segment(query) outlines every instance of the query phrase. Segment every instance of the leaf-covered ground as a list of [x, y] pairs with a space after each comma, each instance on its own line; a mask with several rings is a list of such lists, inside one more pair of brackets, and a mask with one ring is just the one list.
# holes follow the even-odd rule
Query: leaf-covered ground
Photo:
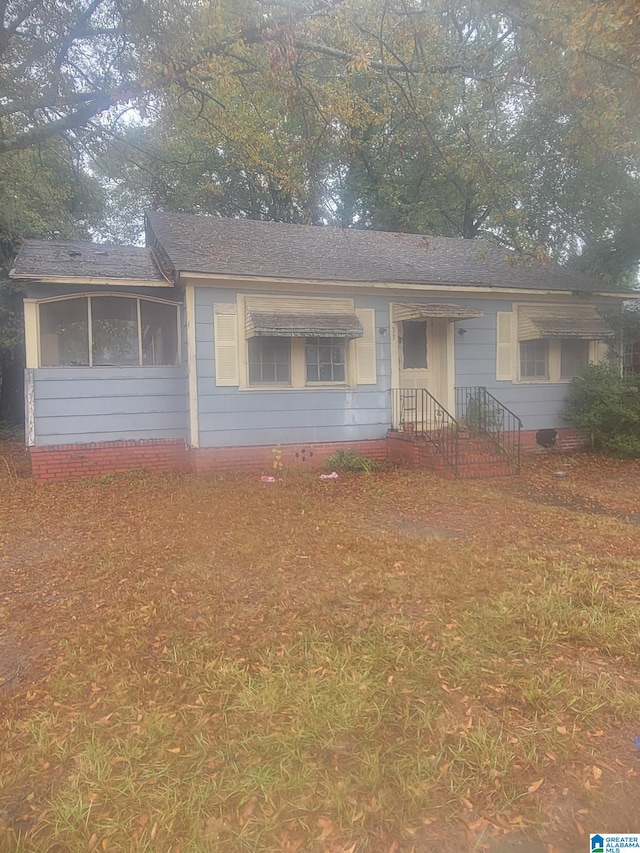
[[266, 485], [257, 476], [150, 477], [141, 472], [43, 487], [26, 478], [22, 453], [10, 444], [0, 447], [0, 851], [282, 851], [286, 853], [424, 853], [428, 851], [507, 850], [512, 839], [530, 838], [551, 853], [585, 850], [589, 831], [638, 832], [640, 705], [640, 464], [583, 456], [528, 459], [522, 477], [500, 481], [452, 482], [421, 473], [394, 471], [320, 482], [314, 472], [285, 471], [282, 481]]

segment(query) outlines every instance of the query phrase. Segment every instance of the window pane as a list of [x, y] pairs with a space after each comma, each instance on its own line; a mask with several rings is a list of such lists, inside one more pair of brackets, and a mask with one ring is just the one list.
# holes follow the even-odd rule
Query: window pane
[[171, 305], [144, 300], [140, 300], [142, 338], [142, 365], [173, 365], [178, 363], [177, 307]]
[[544, 340], [533, 340], [529, 341], [520, 342], [520, 376], [524, 379], [549, 379], [548, 362], [548, 341]]
[[40, 363], [44, 366], [89, 366], [88, 317], [88, 306], [86, 297], [39, 304], [40, 333]]
[[91, 297], [93, 344], [93, 365], [139, 365], [138, 342], [137, 303], [135, 299], [120, 297]]
[[265, 337], [255, 337], [248, 340], [249, 376], [250, 384], [275, 383], [290, 384], [290, 341], [285, 339]]
[[423, 369], [427, 368], [427, 350], [426, 321], [403, 321], [403, 327], [402, 338], [403, 368], [414, 368]]
[[585, 366], [588, 364], [589, 354], [589, 342], [585, 340], [575, 339], [561, 341], [561, 379], [570, 379], [580, 374]]
[[321, 381], [326, 382], [345, 382], [345, 360], [346, 344], [343, 338], [307, 338], [305, 346], [306, 376], [307, 382]]

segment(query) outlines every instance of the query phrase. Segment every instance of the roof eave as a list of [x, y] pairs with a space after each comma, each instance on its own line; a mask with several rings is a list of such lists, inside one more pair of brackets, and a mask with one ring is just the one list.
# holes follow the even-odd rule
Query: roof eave
[[105, 277], [41, 275], [18, 273], [13, 268], [9, 273], [9, 278], [16, 281], [50, 284], [104, 286], [112, 287], [116, 286], [127, 287], [151, 287], [170, 288], [174, 286], [172, 282], [162, 279], [134, 279]]
[[178, 270], [176, 276], [178, 281], [190, 280], [211, 280], [215, 282], [249, 282], [262, 285], [287, 284], [322, 286], [330, 286], [338, 288], [371, 288], [384, 290], [445, 291], [456, 292], [501, 294], [554, 295], [574, 296], [578, 293], [590, 296], [629, 298], [629, 291], [583, 291], [576, 288], [534, 288], [493, 286], [482, 283], [461, 285], [454, 282], [426, 283], [418, 283], [407, 281], [381, 282], [362, 280], [340, 280], [248, 275], [202, 272], [189, 270]]

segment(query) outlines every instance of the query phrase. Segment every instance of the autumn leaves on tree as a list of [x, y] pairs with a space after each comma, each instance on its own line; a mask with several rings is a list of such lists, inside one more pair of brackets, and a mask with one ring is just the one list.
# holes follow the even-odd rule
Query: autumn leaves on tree
[[640, 249], [633, 229], [639, 213], [640, 10], [634, 0], [461, 0], [148, 0], [80, 0], [0, 0], [0, 233], [6, 249], [20, 237], [87, 235], [128, 240], [139, 238], [142, 209], [149, 207], [289, 221], [473, 237], [486, 234], [516, 249], [540, 254], [619, 280], [635, 276]]

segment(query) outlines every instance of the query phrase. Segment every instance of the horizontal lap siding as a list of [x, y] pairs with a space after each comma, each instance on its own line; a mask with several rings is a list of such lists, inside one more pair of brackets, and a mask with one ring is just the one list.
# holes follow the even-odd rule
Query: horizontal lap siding
[[[389, 300], [385, 297], [355, 297], [355, 308], [372, 308], [376, 310], [377, 384], [350, 389], [261, 391], [215, 386], [215, 355], [213, 333], [213, 303], [236, 303], [237, 291], [196, 288], [196, 342], [200, 447], [253, 447], [262, 445], [383, 440], [390, 425], [390, 397]], [[319, 294], [305, 293], [311, 297]]]
[[34, 370], [36, 439], [37, 446], [144, 439], [185, 439], [187, 434], [188, 406], [185, 369], [181, 367], [159, 367], [155, 368], [43, 368]]

